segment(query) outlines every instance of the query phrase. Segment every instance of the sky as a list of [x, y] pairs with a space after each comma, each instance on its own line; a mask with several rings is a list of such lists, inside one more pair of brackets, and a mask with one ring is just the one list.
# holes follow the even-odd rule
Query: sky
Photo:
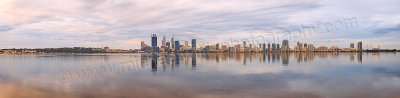
[[231, 45], [237, 44], [246, 41], [251, 44], [270, 43], [277, 43], [281, 44], [282, 40], [289, 39], [289, 45], [293, 46], [298, 42], [312, 44], [315, 46], [338, 46], [341, 48], [348, 48], [350, 43], [356, 43], [362, 40], [364, 49], [377, 47], [395, 49], [400, 49], [400, 4], [400, 0], [233, 0], [113, 0], [0, 0], [0, 48], [37, 48], [78, 47], [106, 47], [124, 49], [139, 49], [141, 40], [150, 45], [151, 38], [151, 34], [157, 34], [159, 43], [157, 44], [161, 44], [162, 36], [166, 35], [168, 43], [173, 35], [183, 44], [185, 40], [197, 39], [197, 43], [208, 45], [219, 43]]

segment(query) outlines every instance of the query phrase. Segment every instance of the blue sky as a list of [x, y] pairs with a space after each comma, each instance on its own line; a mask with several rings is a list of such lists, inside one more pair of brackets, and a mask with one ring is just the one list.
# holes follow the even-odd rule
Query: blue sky
[[[170, 41], [170, 36], [175, 35], [175, 39], [182, 41], [194, 38], [198, 39], [198, 44], [204, 43], [209, 44], [221, 43], [234, 44], [241, 41], [246, 40], [253, 44], [264, 43], [281, 43], [282, 40], [289, 39], [291, 47], [298, 41], [305, 43], [311, 43], [315, 46], [338, 46], [342, 48], [350, 47], [348, 43], [362, 41], [365, 48], [369, 48], [381, 46], [383, 48], [393, 48], [400, 49], [400, 41], [399, 37], [400, 33], [400, 0], [295, 0], [177, 0], [67, 0], [36, 0], [27, 2], [26, 0], [0, 0], [0, 48], [33, 48], [56, 47], [73, 47], [77, 46], [94, 47], [101, 47], [108, 46], [112, 48], [134, 49], [140, 47], [140, 40], [150, 44], [150, 35], [154, 33], [158, 35], [161, 44], [162, 35], [167, 35], [167, 41]], [[304, 31], [301, 33], [296, 33], [296, 29], [313, 26], [319, 30], [314, 32]], [[353, 26], [342, 22], [347, 19], [354, 19], [356, 24]]]

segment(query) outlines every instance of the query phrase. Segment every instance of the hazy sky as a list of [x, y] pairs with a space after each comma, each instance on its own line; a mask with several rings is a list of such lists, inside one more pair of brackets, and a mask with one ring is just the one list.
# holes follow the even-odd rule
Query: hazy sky
[[330, 46], [334, 45], [344, 48], [349, 47], [349, 42], [354, 42], [363, 41], [364, 47], [372, 47], [393, 48], [400, 49], [400, 0], [394, 0], [289, 0], [170, 0], [0, 0], [0, 48], [10, 48], [14, 47], [18, 48], [69, 47], [81, 46], [90, 47], [99, 47], [108, 46], [112, 48], [116, 48], [131, 49], [140, 47], [140, 41], [144, 41], [150, 45], [150, 37], [153, 33], [158, 35], [160, 44], [164, 33], [167, 37], [167, 41], [170, 41], [170, 37], [174, 34], [176, 39], [182, 41], [194, 38], [198, 39], [198, 44], [202, 43], [209, 44], [222, 43], [233, 44], [246, 40], [253, 44], [274, 42], [280, 44], [283, 39], [288, 39], [291, 47], [298, 41], [305, 43], [311, 43], [315, 46]]

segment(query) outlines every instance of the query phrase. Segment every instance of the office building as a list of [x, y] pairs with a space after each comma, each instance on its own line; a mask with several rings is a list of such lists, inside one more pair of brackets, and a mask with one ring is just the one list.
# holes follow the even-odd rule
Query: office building
[[160, 47], [165, 48], [166, 46], [166, 36], [164, 34], [162, 41], [162, 46]]
[[157, 38], [156, 34], [152, 34], [152, 40], [151, 38], [152, 46], [154, 49], [157, 45]]
[[171, 39], [171, 49], [175, 49], [175, 45], [174, 34]]
[[276, 44], [274, 43], [272, 43], [272, 51], [276, 51]]
[[262, 45], [262, 52], [264, 52], [265, 54], [266, 50], [266, 44], [264, 42]]
[[350, 43], [350, 48], [355, 48], [354, 45], [354, 43]]
[[179, 53], [180, 49], [180, 45], [179, 41], [175, 41], [175, 45], [174, 43], [175, 47], [175, 53]]
[[361, 41], [357, 43], [357, 51], [363, 51], [362, 46], [362, 42]]
[[287, 40], [283, 40], [282, 43], [282, 51], [289, 51], [289, 41]]
[[192, 39], [192, 49], [195, 50], [196, 50], [196, 39]]

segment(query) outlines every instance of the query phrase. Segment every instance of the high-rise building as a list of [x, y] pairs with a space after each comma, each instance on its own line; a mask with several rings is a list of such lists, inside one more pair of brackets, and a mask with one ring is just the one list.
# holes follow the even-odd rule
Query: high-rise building
[[287, 40], [283, 40], [282, 43], [282, 51], [289, 51], [289, 41]]
[[305, 43], [303, 47], [307, 48], [307, 43]]
[[155, 48], [157, 45], [157, 38], [156, 34], [152, 34], [152, 40], [151, 38], [152, 43], [152, 47]]
[[276, 49], [276, 44], [274, 43], [272, 43], [272, 51], [275, 51]]
[[350, 43], [350, 48], [354, 48], [354, 43]]
[[307, 48], [307, 51], [310, 52], [314, 52], [314, 48], [313, 44], [309, 44]]
[[180, 49], [180, 45], [179, 41], [175, 41], [175, 53], [179, 53]]
[[217, 50], [221, 50], [218, 48], [220, 48], [220, 44], [218, 43], [217, 42], [215, 49]]
[[164, 34], [162, 41], [162, 46], [160, 47], [165, 48], [166, 46], [166, 36]]
[[192, 39], [192, 49], [195, 50], [196, 50], [196, 39]]
[[243, 48], [246, 48], [246, 41], [243, 41]]
[[361, 41], [357, 43], [357, 51], [363, 51], [362, 46], [362, 41]]
[[152, 34], [152, 40], [151, 38], [152, 44], [152, 48], [153, 52], [158, 52], [159, 50], [159, 48], [157, 46], [157, 38], [156, 34]]
[[268, 43], [268, 49], [266, 50], [271, 51], [271, 45], [272, 44]]
[[169, 49], [171, 44], [170, 42], [166, 42], [166, 47], [165, 48]]
[[304, 51], [302, 50], [303, 48], [303, 44], [299, 42], [297, 42], [297, 49], [298, 47], [297, 51]]
[[188, 40], [185, 40], [185, 47], [189, 47], [188, 42]]
[[280, 50], [280, 44], [277, 44], [276, 50]]
[[175, 49], [175, 45], [174, 34], [171, 39], [171, 49]]
[[265, 54], [266, 48], [266, 44], [264, 42], [262, 45], [262, 52], [264, 52]]
[[141, 49], [143, 50], [145, 48], [145, 44], [144, 41], [141, 41]]

